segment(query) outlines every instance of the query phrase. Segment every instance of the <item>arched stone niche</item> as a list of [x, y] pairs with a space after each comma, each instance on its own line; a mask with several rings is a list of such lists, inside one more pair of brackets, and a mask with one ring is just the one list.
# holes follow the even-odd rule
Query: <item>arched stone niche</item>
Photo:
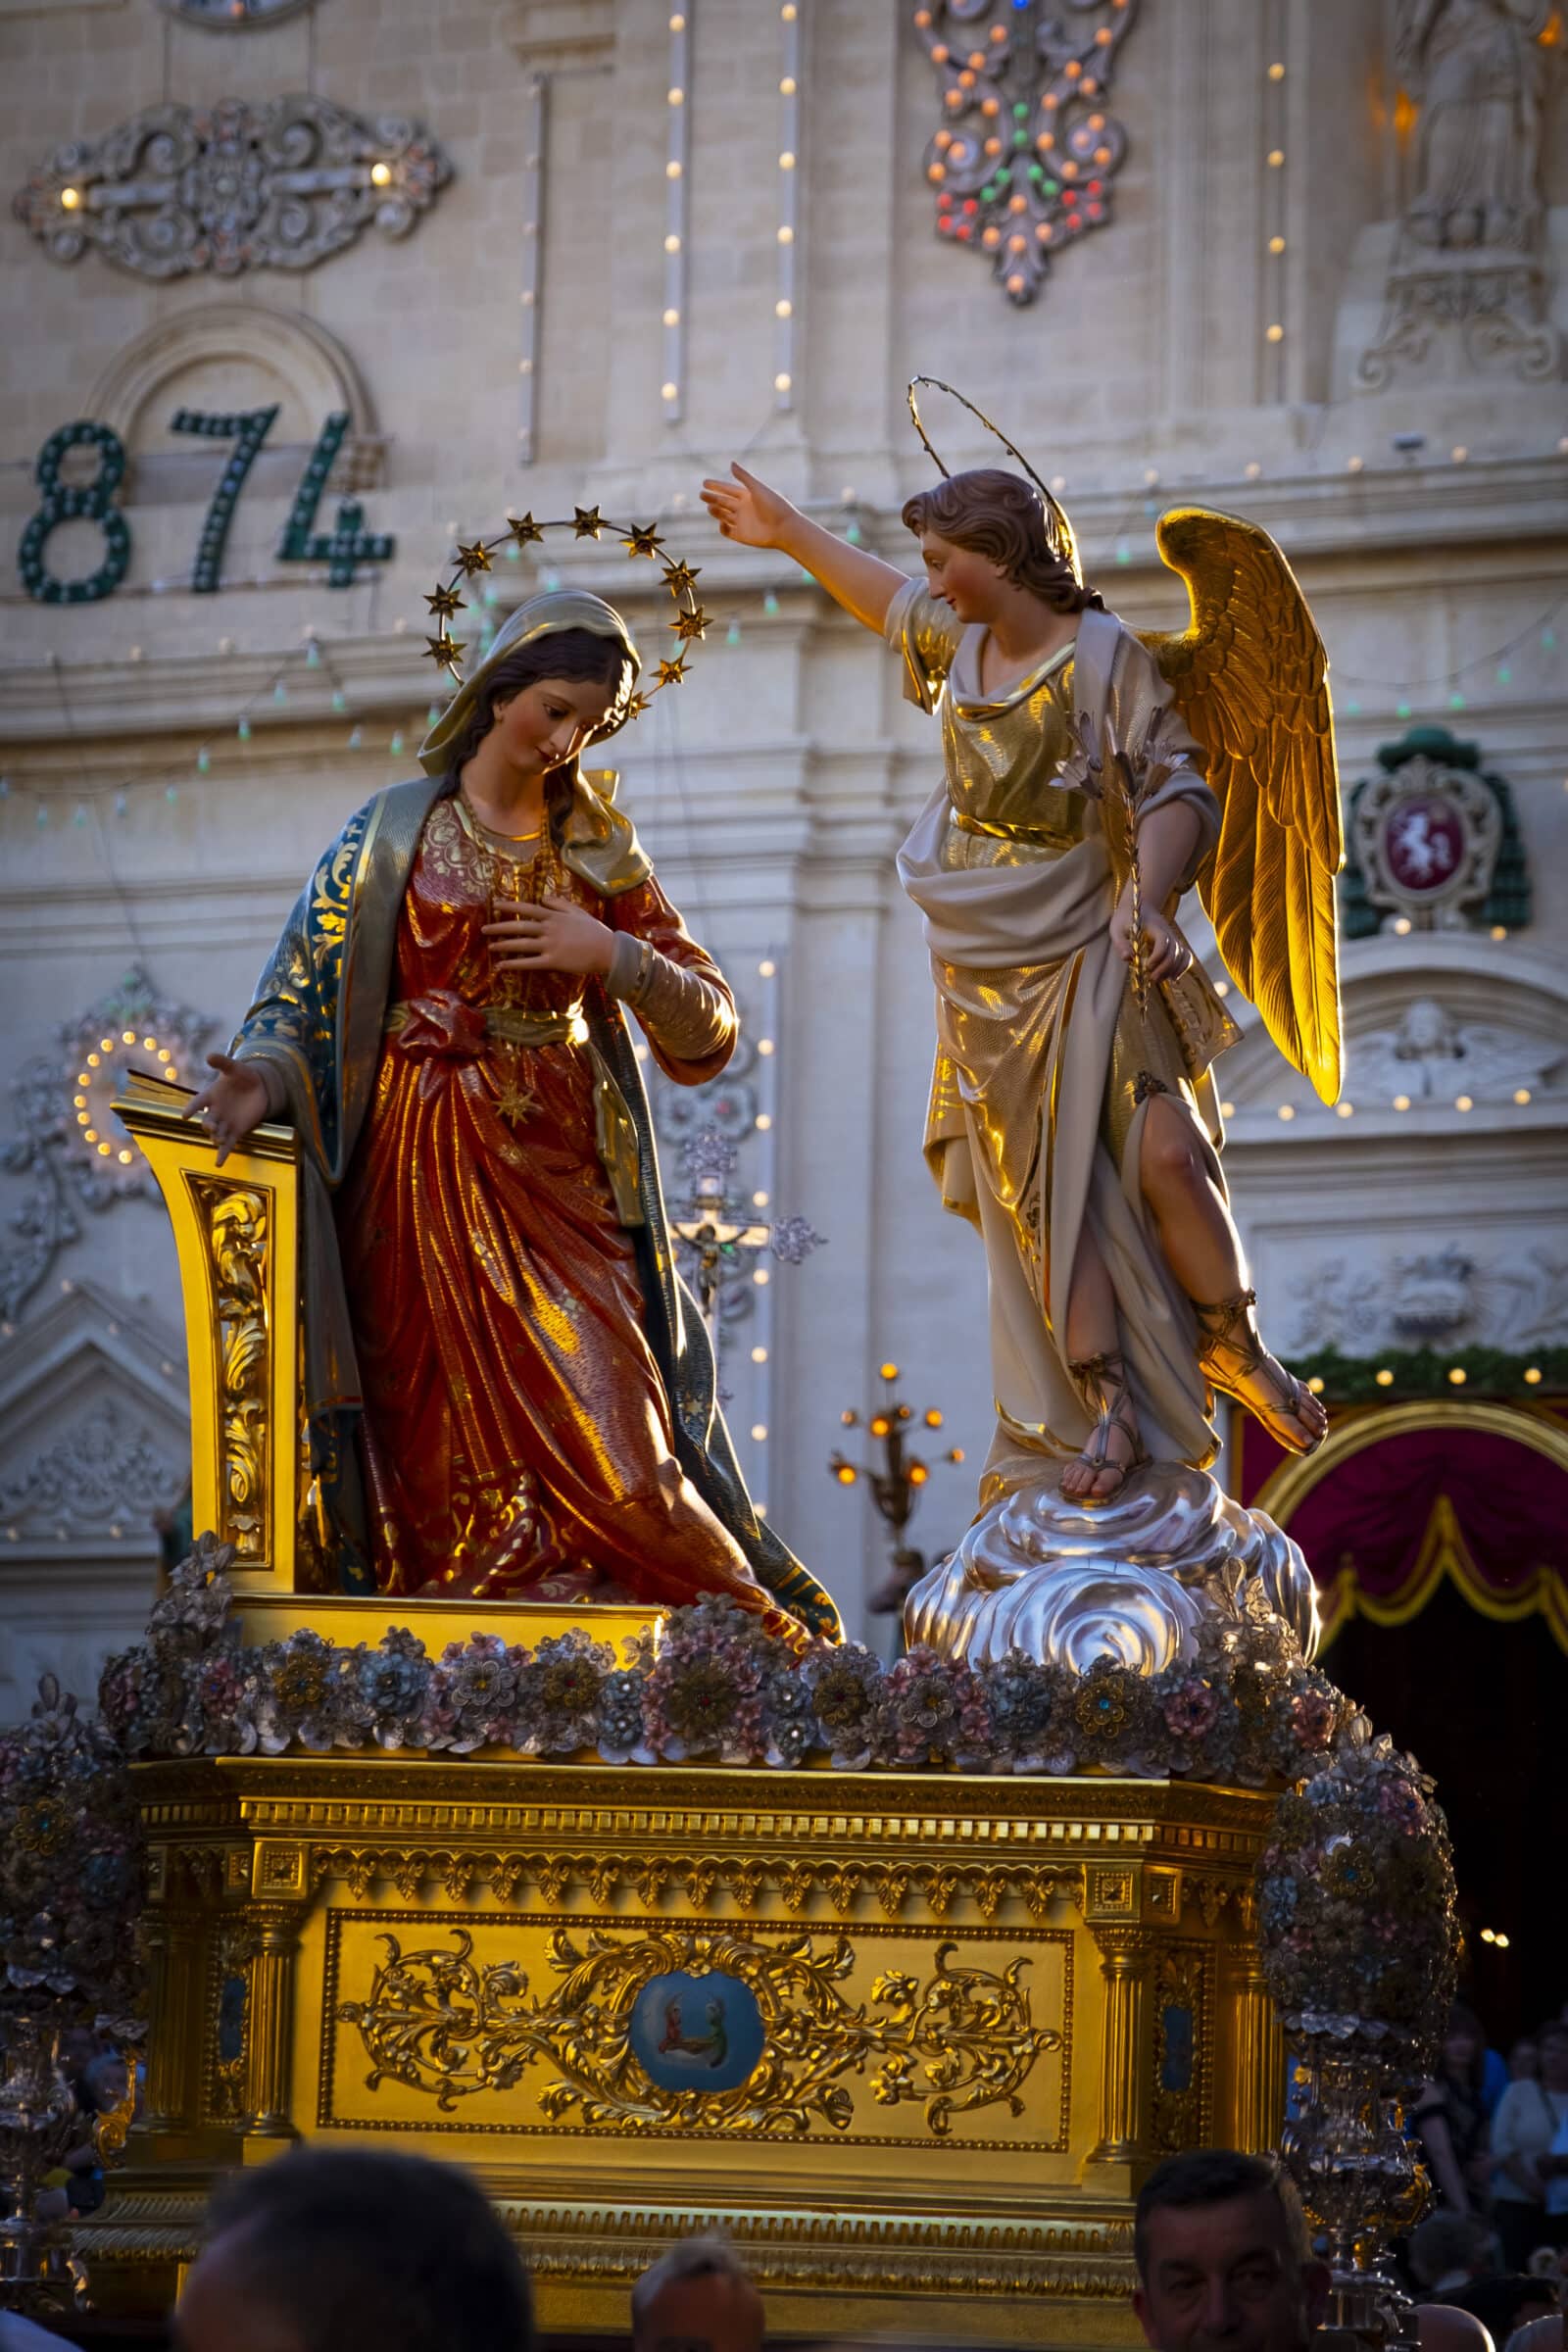
[[351, 420], [332, 478], [333, 491], [364, 490], [379, 483], [384, 449], [368, 390], [350, 356], [330, 333], [311, 318], [247, 302], [207, 303], [154, 324], [121, 350], [99, 377], [83, 415], [116, 430], [131, 464], [130, 496], [143, 505], [204, 500], [210, 493], [209, 468], [192, 463], [203, 442], [172, 430], [172, 419], [179, 410], [232, 413], [278, 405], [280, 411], [255, 467], [257, 487], [288, 489], [300, 470], [300, 452], [311, 450], [328, 415], [347, 410]]

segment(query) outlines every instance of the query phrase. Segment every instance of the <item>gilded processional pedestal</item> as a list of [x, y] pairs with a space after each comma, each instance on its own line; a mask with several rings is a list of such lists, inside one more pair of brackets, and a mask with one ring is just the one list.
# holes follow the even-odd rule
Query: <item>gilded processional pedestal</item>
[[[1252, 1875], [1275, 1812], [1263, 1790], [1104, 1775], [756, 1769], [350, 1749], [304, 1755], [180, 1754], [136, 1767], [151, 1855], [152, 2003], [146, 2109], [83, 2247], [105, 2307], [147, 2310], [166, 2302], [196, 2246], [215, 2177], [308, 2138], [400, 2144], [472, 2165], [526, 2244], [548, 2328], [622, 2326], [630, 2281], [674, 2237], [718, 2225], [742, 2246], [782, 2330], [858, 2332], [899, 2320], [995, 2341], [1131, 2342], [1131, 2199], [1159, 2155], [1203, 2144], [1268, 2147], [1283, 2122], [1285, 2055], [1256, 1952]], [[406, 1625], [430, 1652], [486, 1632], [532, 1651], [568, 1631], [569, 1614], [544, 1607], [330, 1597], [308, 1592], [309, 1483], [300, 1461], [297, 1169], [292, 1136], [263, 1127], [219, 1169], [209, 1139], [180, 1121], [173, 1090], [147, 1084], [122, 1107], [163, 1184], [178, 1245], [190, 1345], [195, 1525], [232, 1547], [233, 1615], [244, 1649], [311, 1631], [339, 1653]], [[649, 1647], [650, 1612], [590, 1611], [595, 1639]], [[316, 1671], [296, 1639], [291, 1672]]]

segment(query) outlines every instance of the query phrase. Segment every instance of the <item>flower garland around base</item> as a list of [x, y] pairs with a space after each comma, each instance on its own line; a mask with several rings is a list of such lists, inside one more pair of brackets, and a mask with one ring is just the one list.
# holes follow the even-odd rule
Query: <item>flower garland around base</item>
[[476, 1633], [433, 1658], [414, 1632], [394, 1628], [375, 1645], [337, 1646], [308, 1628], [256, 1649], [239, 1648], [228, 1616], [227, 1550], [206, 1536], [156, 1605], [145, 1643], [108, 1661], [99, 1694], [105, 1720], [129, 1755], [234, 1755], [374, 1748], [432, 1753], [601, 1758], [616, 1765], [710, 1760], [725, 1765], [1008, 1773], [1171, 1775], [1253, 1787], [1311, 1776], [1345, 1740], [1365, 1740], [1369, 1729], [1350, 1701], [1302, 1658], [1289, 1627], [1256, 1596], [1244, 1616], [1204, 1628], [1195, 1656], [1150, 1679], [1105, 1657], [1083, 1676], [1014, 1654], [977, 1671], [918, 1648], [887, 1668], [862, 1645], [814, 1643], [802, 1658], [734, 1604], [711, 1597], [670, 1612], [658, 1637], [628, 1643], [624, 1663], [582, 1626], [530, 1649]]

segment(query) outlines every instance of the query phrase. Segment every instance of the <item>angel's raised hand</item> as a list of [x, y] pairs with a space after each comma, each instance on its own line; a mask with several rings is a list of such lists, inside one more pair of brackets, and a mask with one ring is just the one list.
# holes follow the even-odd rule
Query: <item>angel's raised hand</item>
[[792, 510], [788, 501], [738, 464], [732, 462], [729, 479], [710, 477], [704, 480], [701, 491], [702, 500], [725, 537], [745, 545], [763, 548], [774, 547]]

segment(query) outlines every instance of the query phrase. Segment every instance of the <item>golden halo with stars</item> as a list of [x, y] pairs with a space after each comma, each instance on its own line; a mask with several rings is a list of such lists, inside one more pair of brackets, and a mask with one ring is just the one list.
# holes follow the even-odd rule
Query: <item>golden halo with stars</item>
[[667, 557], [655, 524], [619, 524], [602, 515], [597, 506], [575, 509], [572, 517], [538, 521], [530, 512], [517, 518], [508, 514], [506, 532], [492, 539], [458, 542], [450, 578], [424, 597], [435, 633], [425, 635], [425, 655], [461, 684], [463, 652], [449, 625], [468, 605], [461, 590], [478, 575], [492, 570], [492, 554], [541, 543], [549, 530], [570, 530], [576, 539], [600, 540], [607, 532], [619, 541], [629, 559], [659, 562], [674, 607], [667, 625], [675, 637], [670, 657], [656, 661], [657, 681], [645, 692], [634, 693], [617, 725], [636, 718], [663, 687], [684, 683], [691, 647], [705, 638], [710, 619], [701, 605], [696, 587], [701, 568]]

